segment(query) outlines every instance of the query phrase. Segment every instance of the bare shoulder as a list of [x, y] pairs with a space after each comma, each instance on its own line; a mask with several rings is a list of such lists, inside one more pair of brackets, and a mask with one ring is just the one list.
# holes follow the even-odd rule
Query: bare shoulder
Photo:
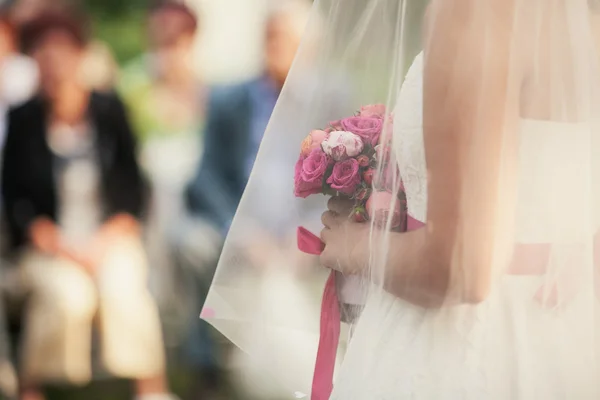
[[425, 28], [426, 36], [429, 37], [437, 32], [444, 32], [444, 35], [459, 35], [476, 30], [485, 29], [488, 34], [499, 34], [511, 32], [515, 29], [514, 21], [518, 20], [517, 14], [522, 11], [518, 0], [433, 0], [426, 11], [425, 20]]
[[426, 56], [426, 64], [445, 64], [447, 60], [455, 60], [463, 65], [467, 64], [474, 65], [474, 63], [486, 68], [495, 67], [506, 69], [522, 69], [523, 60], [518, 55], [524, 53], [521, 41], [516, 39], [522, 34], [517, 22], [523, 20], [520, 15], [523, 11], [522, 0], [433, 0], [426, 14], [425, 20], [424, 45]]

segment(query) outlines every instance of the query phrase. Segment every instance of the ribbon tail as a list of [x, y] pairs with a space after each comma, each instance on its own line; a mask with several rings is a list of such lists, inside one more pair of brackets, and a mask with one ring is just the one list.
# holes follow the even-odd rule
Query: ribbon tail
[[299, 250], [305, 253], [315, 255], [320, 255], [324, 249], [324, 244], [319, 237], [315, 235], [306, 229], [302, 227], [298, 227], [297, 232], [297, 245]]
[[328, 400], [333, 390], [333, 378], [340, 334], [340, 313], [338, 300], [336, 292], [335, 277], [335, 272], [332, 271], [327, 281], [322, 300], [320, 326], [320, 337], [312, 385], [312, 400]]
[[[332, 270], [326, 283], [322, 299], [320, 321], [320, 329], [319, 342], [312, 384], [311, 400], [328, 400], [333, 390], [333, 378], [339, 342], [340, 332], [340, 313], [335, 281], [336, 272]], [[303, 227], [298, 227], [297, 233], [298, 249], [305, 253], [315, 255], [320, 255], [324, 248], [324, 243], [315, 235]]]

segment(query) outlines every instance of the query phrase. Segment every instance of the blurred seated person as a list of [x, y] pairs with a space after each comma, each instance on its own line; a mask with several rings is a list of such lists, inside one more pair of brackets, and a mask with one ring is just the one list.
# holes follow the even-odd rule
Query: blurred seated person
[[204, 154], [198, 173], [189, 186], [187, 193], [188, 208], [192, 214], [208, 220], [224, 237], [232, 220], [250, 175], [266, 127], [292, 64], [303, 33], [310, 9], [309, 2], [298, 1], [284, 1], [284, 6], [275, 7], [268, 16], [265, 34], [265, 69], [262, 75], [252, 80], [231, 86], [213, 88], [210, 94], [207, 112], [207, 122], [204, 133]]
[[[183, 193], [187, 182], [193, 177], [199, 158], [201, 142], [198, 138], [198, 132], [202, 130], [204, 114], [205, 89], [193, 66], [194, 43], [199, 30], [199, 23], [196, 14], [183, 3], [170, 0], [162, 0], [148, 10], [146, 30], [148, 49], [144, 55], [127, 66], [121, 77], [119, 88], [131, 112], [133, 122], [140, 137], [140, 161], [143, 172], [149, 177], [153, 189], [146, 241], [151, 263], [151, 288], [159, 300], [159, 304], [170, 320], [181, 297], [174, 281], [174, 272], [172, 256], [167, 245], [168, 238], [184, 217]], [[171, 329], [167, 329], [165, 333], [171, 333]]]
[[83, 384], [92, 379], [91, 345], [93, 320], [98, 320], [102, 365], [113, 376], [134, 379], [139, 399], [169, 399], [164, 376], [165, 364], [159, 319], [156, 306], [146, 287], [146, 260], [140, 240], [140, 218], [143, 212], [145, 188], [135, 157], [135, 141], [122, 103], [116, 95], [89, 92], [78, 78], [87, 40], [82, 20], [73, 14], [59, 13], [42, 13], [24, 26], [21, 32], [21, 46], [38, 64], [40, 75], [40, 91], [32, 100], [10, 111], [2, 172], [2, 194], [9, 228], [10, 250], [29, 293], [25, 311], [19, 368], [22, 399], [42, 399], [41, 385], [49, 383]]

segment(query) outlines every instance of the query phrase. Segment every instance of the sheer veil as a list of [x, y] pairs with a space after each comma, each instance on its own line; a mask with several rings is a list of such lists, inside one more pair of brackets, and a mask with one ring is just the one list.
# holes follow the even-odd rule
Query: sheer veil
[[[350, 258], [365, 258], [360, 268], [346, 268], [340, 260], [334, 291], [342, 322], [334, 384], [334, 393], [366, 393], [370, 380], [383, 392], [407, 393], [420, 398], [543, 399], [542, 381], [551, 381], [552, 398], [597, 399], [598, 315], [597, 271], [600, 217], [600, 146], [597, 53], [593, 32], [597, 30], [593, 4], [581, 0], [315, 0], [306, 35], [266, 131], [254, 169], [230, 231], [202, 316], [286, 386], [284, 397], [316, 395], [313, 376], [319, 345], [337, 332], [323, 326], [330, 315], [322, 296], [330, 271], [320, 266], [322, 259], [298, 251], [297, 228], [301, 226], [318, 235], [323, 227], [321, 217], [332, 195], [357, 205], [342, 231]], [[336, 164], [349, 160], [360, 167], [336, 172]], [[328, 177], [339, 172], [346, 181], [335, 185]], [[452, 389], [469, 395], [452, 396]]]

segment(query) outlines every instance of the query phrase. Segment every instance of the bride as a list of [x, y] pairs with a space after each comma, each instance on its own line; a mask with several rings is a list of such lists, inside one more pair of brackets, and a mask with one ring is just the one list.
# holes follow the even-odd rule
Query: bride
[[[366, 293], [362, 310], [337, 370], [331, 399], [551, 400], [599, 398], [598, 306], [595, 244], [599, 244], [600, 133], [596, 116], [599, 110], [597, 60], [590, 27], [591, 11], [586, 0], [431, 0], [424, 17], [417, 2], [397, 0], [342, 1], [322, 0], [314, 6], [325, 14], [327, 28], [320, 48], [300, 51], [290, 79], [306, 77], [306, 71], [325, 76], [335, 67], [349, 83], [359, 106], [381, 95], [372, 82], [380, 81], [395, 115], [382, 134], [391, 138], [399, 174], [394, 184], [406, 192], [409, 232], [396, 232], [368, 223], [357, 223], [347, 217], [352, 201], [333, 198], [322, 216], [324, 251], [319, 259], [322, 266], [338, 271], [338, 277], [360, 277]], [[281, 256], [258, 272], [243, 262], [250, 235], [242, 227], [251, 225], [257, 204], [252, 182], [268, 169], [269, 155], [278, 151], [269, 133], [290, 132], [291, 141], [341, 115], [326, 115], [331, 108], [319, 102], [322, 87], [306, 88], [316, 103], [305, 109], [295, 109], [284, 91], [273, 116], [251, 180], [233, 226], [208, 301], [215, 326], [250, 353], [258, 351], [289, 387], [305, 387], [301, 379], [314, 361], [313, 288], [320, 274], [298, 269], [292, 259]], [[302, 199], [291, 212], [298, 223], [316, 227], [311, 213], [324, 203]], [[257, 294], [257, 283], [274, 276], [293, 287], [265, 301], [265, 293]], [[419, 41], [424, 44], [405, 76], [401, 71]], [[290, 183], [272, 182], [274, 189]]]

